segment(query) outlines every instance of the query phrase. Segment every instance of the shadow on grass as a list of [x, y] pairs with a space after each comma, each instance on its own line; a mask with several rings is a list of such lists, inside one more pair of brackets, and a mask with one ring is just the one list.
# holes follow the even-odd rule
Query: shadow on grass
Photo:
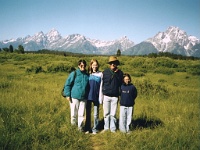
[[[155, 128], [164, 126], [164, 123], [158, 118], [148, 118], [147, 116], [143, 116], [132, 120], [130, 129], [132, 130], [139, 129], [149, 128], [150, 129], [155, 129]], [[104, 119], [100, 119], [102, 120], [99, 120], [99, 124], [98, 128], [100, 131], [104, 129]], [[117, 128], [118, 130], [119, 128], [118, 129], [119, 125], [119, 119], [117, 119], [117, 124], [116, 122]]]
[[140, 129], [147, 128], [154, 129], [158, 127], [164, 126], [164, 123], [158, 118], [149, 118], [146, 116], [141, 116], [143, 117], [139, 117], [133, 120], [132, 119], [132, 124], [131, 124], [133, 129]]

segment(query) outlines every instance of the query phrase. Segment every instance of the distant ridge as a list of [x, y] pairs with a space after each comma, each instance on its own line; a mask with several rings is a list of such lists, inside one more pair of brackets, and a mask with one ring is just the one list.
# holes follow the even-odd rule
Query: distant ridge
[[29, 35], [23, 38], [21, 38], [6, 40], [0, 42], [0, 48], [8, 47], [11, 45], [16, 48], [20, 45], [24, 46], [25, 51], [37, 51], [43, 49], [55, 50], [62, 51], [77, 53], [90, 54], [98, 54], [111, 55], [116, 54], [117, 50], [120, 49], [123, 55], [145, 55], [150, 53], [167, 52], [176, 54], [180, 54], [184, 56], [191, 56], [200, 57], [200, 47], [199, 49], [200, 40], [194, 36], [188, 36], [186, 32], [177, 27], [171, 26], [164, 32], [158, 32], [155, 36], [135, 45], [133, 41], [129, 40], [126, 36], [120, 38], [112, 41], [102, 41], [94, 39], [91, 39], [79, 34], [72, 34], [65, 37], [62, 37], [59, 32], [55, 29], [50, 30], [49, 32], [45, 34], [41, 31], [37, 33], [32, 36]]

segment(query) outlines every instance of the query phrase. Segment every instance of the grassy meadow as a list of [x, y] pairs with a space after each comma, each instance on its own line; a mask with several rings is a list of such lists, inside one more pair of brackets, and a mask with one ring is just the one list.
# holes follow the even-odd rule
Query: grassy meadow
[[[93, 58], [97, 59], [100, 63], [100, 70], [102, 71], [107, 67], [108, 56], [62, 56], [50, 54], [11, 54], [2, 52], [0, 55], [0, 149], [5, 150], [17, 150], [32, 149], [36, 150], [51, 149], [56, 149], [63, 150], [67, 149], [80, 150], [122, 150], [196, 150], [200, 149], [199, 139], [200, 137], [199, 123], [200, 73], [200, 60], [176, 60], [164, 57], [155, 58], [141, 57], [120, 56], [119, 59], [121, 63], [119, 67], [123, 72], [130, 73], [132, 78], [132, 82], [138, 90], [138, 95], [134, 109], [133, 121], [131, 129], [131, 134], [124, 134], [118, 131], [115, 133], [99, 133], [95, 135], [78, 132], [76, 127], [70, 126], [70, 112], [69, 103], [61, 95], [61, 91], [65, 81], [70, 71], [71, 67], [77, 67], [77, 61], [84, 58], [88, 63]], [[103, 113], [101, 104], [100, 109], [100, 129], [103, 130]], [[119, 110], [116, 117], [119, 118]]]

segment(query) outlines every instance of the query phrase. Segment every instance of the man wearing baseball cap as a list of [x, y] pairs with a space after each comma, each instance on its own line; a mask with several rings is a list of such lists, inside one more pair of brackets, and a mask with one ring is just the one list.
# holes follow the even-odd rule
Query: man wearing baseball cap
[[116, 117], [116, 113], [118, 100], [120, 93], [120, 86], [122, 85], [123, 77], [123, 73], [119, 68], [118, 70], [118, 65], [120, 65], [120, 63], [116, 56], [110, 56], [109, 58], [108, 65], [109, 63], [109, 68], [108, 68], [103, 71], [103, 75], [102, 82], [103, 84], [102, 89], [104, 97], [103, 100], [104, 121], [104, 131], [108, 131], [110, 129], [111, 132], [115, 132], [116, 130], [116, 121], [117, 121]]

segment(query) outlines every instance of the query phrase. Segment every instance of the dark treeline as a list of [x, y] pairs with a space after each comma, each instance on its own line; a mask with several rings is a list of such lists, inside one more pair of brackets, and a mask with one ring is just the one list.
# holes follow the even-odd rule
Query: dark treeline
[[62, 51], [55, 50], [41, 49], [43, 50], [33, 51], [26, 51], [25, 53], [41, 54], [52, 54], [56, 55], [69, 56], [86, 57], [89, 56], [98, 56], [96, 55], [100, 56], [104, 56], [106, 55], [98, 54], [89, 54], [77, 53]]
[[43, 50], [33, 51], [26, 51], [26, 53], [31, 53], [35, 54], [33, 53], [38, 54], [52, 54], [59, 55], [67, 56], [71, 55], [69, 56], [76, 55], [81, 55], [81, 54], [69, 52], [61, 51], [51, 50], [45, 49], [41, 49]]
[[186, 60], [199, 60], [200, 58], [192, 56], [184, 56], [179, 54], [175, 54], [167, 52], [161, 52], [157, 53], [151, 53], [147, 55], [144, 55], [150, 58], [163, 57], [168, 57], [173, 59]]
[[[21, 44], [18, 48], [18, 49], [13, 50], [12, 44], [9, 48], [5, 48], [1, 49], [0, 47], [0, 52], [8, 52], [12, 53], [13, 52], [22, 53], [45, 54], [50, 54], [66, 56], [76, 56], [85, 57], [89, 55], [90, 56], [96, 56], [97, 54], [88, 54], [76, 53], [63, 51], [53, 50], [44, 49], [36, 51], [24, 51], [23, 45], [22, 47]], [[154, 58], [161, 57], [168, 57], [173, 59], [186, 60], [198, 60], [200, 59], [199, 57], [189, 56], [184, 56], [179, 54], [175, 54], [167, 52], [160, 52], [158, 53], [151, 53], [147, 55], [131, 55], [129, 56], [133, 57], [137, 56], [142, 57]], [[116, 55], [119, 56], [123, 55], [119, 49], [116, 51]], [[99, 53], [98, 56], [101, 56]], [[106, 56], [104, 55], [102, 55], [102, 56]]]
[[2, 48], [0, 48], [0, 52], [16, 53], [23, 54], [24, 54], [25, 50], [24, 52], [24, 47], [21, 45], [18, 46], [18, 48], [14, 49], [12, 45], [11, 45], [7, 48], [8, 47]]
[[[192, 56], [185, 56], [177, 54], [175, 54], [167, 52], [160, 52], [158, 53], [151, 53], [147, 55], [132, 55], [132, 57], [138, 56], [143, 57], [153, 58], [162, 57], [168, 57], [173, 59], [186, 60], [199, 60], [200, 58]], [[80, 57], [89, 56], [87, 55], [92, 56], [96, 56], [97, 54], [96, 55], [94, 54], [86, 54], [76, 53], [61, 51], [57, 51], [53, 50], [41, 49], [43, 50], [33, 51], [26, 51], [26, 53], [31, 53], [48, 54], [53, 54], [57, 55], [70, 56], [82, 56]], [[120, 55], [119, 54], [119, 50], [117, 50], [116, 55], [118, 56], [122, 55], [121, 54], [120, 52]], [[98, 54], [98, 56], [99, 56], [102, 54]], [[102, 55], [102, 56], [106, 56], [104, 55]]]

